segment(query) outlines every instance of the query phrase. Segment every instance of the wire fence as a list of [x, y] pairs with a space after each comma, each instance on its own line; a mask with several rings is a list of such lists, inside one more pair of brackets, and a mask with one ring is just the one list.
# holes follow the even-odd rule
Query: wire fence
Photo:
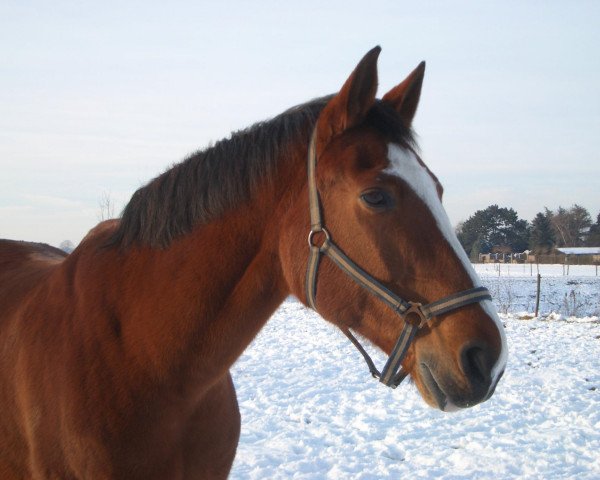
[[496, 307], [500, 313], [527, 314], [534, 316], [546, 316], [552, 313], [560, 314], [566, 317], [581, 317], [600, 316], [600, 280], [593, 265], [572, 266], [563, 270], [563, 265], [540, 265], [538, 270], [535, 265], [495, 264], [476, 264], [475, 268], [478, 272], [484, 285], [490, 290]]

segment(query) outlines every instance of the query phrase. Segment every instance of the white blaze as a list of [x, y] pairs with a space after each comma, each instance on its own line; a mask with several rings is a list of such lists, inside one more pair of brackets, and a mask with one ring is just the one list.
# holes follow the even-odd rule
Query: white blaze
[[[411, 150], [402, 148], [398, 145], [391, 143], [388, 147], [388, 157], [390, 164], [383, 173], [396, 176], [404, 180], [427, 206], [436, 222], [440, 231], [462, 263], [465, 270], [469, 275], [475, 287], [481, 286], [481, 282], [458, 239], [438, 195], [435, 182], [427, 170], [419, 161]], [[496, 325], [502, 342], [500, 355], [491, 372], [493, 380], [492, 385], [496, 384], [498, 375], [504, 370], [507, 360], [507, 348], [505, 332], [499, 317], [491, 301], [487, 300], [480, 302], [484, 310]]]

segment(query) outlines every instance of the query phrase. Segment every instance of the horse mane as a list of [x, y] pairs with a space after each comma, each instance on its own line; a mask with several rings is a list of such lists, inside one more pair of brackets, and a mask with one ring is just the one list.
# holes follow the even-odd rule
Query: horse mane
[[[165, 249], [174, 239], [191, 231], [196, 225], [209, 223], [241, 203], [248, 201], [262, 182], [273, 178], [280, 162], [293, 157], [285, 153], [299, 142], [307, 143], [320, 113], [332, 96], [328, 95], [291, 108], [269, 120], [257, 123], [230, 136], [203, 150], [197, 151], [138, 189], [123, 210], [118, 228], [109, 240], [108, 245], [124, 248], [136, 244]], [[377, 101], [367, 116], [366, 122], [394, 141], [404, 145], [415, 145], [412, 131], [404, 126], [393, 108], [383, 101]]]

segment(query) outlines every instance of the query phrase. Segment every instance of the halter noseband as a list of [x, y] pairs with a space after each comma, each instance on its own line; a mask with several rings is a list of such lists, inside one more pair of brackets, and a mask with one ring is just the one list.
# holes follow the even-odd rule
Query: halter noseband
[[[404, 326], [388, 359], [380, 373], [366, 351], [348, 328], [341, 328], [344, 333], [360, 352], [365, 360], [372, 375], [388, 387], [396, 388], [409, 373], [400, 366], [417, 332], [435, 316], [440, 315], [467, 305], [491, 299], [489, 292], [485, 287], [478, 287], [465, 290], [425, 305], [404, 300], [391, 291], [354, 263], [332, 240], [330, 234], [323, 224], [315, 174], [316, 166], [316, 126], [311, 137], [308, 153], [308, 181], [311, 228], [308, 238], [309, 254], [305, 286], [308, 303], [313, 310], [317, 311], [316, 304], [317, 273], [321, 255], [327, 255], [336, 266], [362, 287], [388, 305], [404, 322]], [[314, 238], [316, 233], [322, 233], [324, 239], [318, 246]]]

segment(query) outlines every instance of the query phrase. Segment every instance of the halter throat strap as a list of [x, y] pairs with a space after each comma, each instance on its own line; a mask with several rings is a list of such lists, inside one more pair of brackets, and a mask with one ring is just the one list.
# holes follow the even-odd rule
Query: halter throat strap
[[468, 305], [491, 299], [489, 292], [485, 287], [476, 287], [462, 291], [425, 305], [415, 302], [406, 301], [387, 288], [353, 262], [333, 241], [329, 232], [323, 224], [320, 201], [316, 181], [316, 126], [310, 140], [307, 163], [310, 219], [311, 227], [308, 237], [309, 251], [305, 288], [307, 300], [310, 307], [316, 311], [317, 277], [319, 265], [322, 255], [326, 256], [342, 271], [360, 286], [379, 299], [394, 311], [404, 321], [404, 326], [382, 370], [378, 370], [370, 356], [348, 327], [341, 329], [362, 355], [372, 375], [382, 383], [392, 388], [396, 388], [408, 374], [400, 365], [419, 329], [430, 322], [432, 318]]

